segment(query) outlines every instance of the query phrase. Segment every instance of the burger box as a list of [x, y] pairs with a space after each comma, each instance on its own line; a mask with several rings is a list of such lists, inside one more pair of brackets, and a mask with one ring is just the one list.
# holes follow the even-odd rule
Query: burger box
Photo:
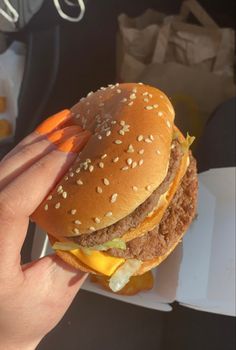
[[[235, 167], [227, 168], [212, 169], [199, 174], [199, 190], [198, 215], [182, 241], [171, 255], [158, 267], [153, 270], [154, 284], [152, 289], [133, 296], [122, 296], [103, 290], [99, 285], [92, 283], [88, 278], [82, 289], [115, 299], [148, 308], [164, 311], [172, 311], [171, 303], [176, 301], [185, 306], [193, 309], [226, 315], [235, 316], [235, 199]], [[46, 236], [37, 226], [32, 251], [32, 258], [36, 259], [52, 252]]]

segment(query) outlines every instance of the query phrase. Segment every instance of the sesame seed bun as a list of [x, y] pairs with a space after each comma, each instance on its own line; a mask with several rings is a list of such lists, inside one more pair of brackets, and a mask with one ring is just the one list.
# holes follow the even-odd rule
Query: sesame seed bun
[[[78, 125], [91, 131], [92, 135], [88, 142], [71, 168], [50, 194], [50, 199], [45, 199], [32, 216], [38, 225], [55, 237], [67, 237], [90, 233], [113, 224], [128, 215], [147, 199], [150, 195], [161, 183], [167, 174], [174, 122], [174, 110], [168, 98], [159, 90], [150, 86], [135, 84], [121, 84], [117, 86], [111, 86], [90, 94], [71, 109], [72, 117], [67, 124]], [[65, 252], [61, 253], [65, 256], [70, 253]]]

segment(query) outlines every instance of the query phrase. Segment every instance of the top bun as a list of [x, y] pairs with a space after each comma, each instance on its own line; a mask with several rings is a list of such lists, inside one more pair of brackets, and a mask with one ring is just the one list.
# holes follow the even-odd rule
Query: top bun
[[[46, 198], [33, 215], [33, 219], [46, 231], [55, 237], [75, 236], [88, 233], [109, 226], [128, 215], [147, 199], [154, 190], [159, 186], [166, 176], [168, 168], [174, 121], [174, 110], [168, 98], [158, 89], [141, 84], [118, 84], [103, 88], [94, 93], [90, 93], [71, 109], [72, 115], [70, 123], [79, 125], [86, 129], [90, 130], [93, 134], [84, 148], [68, 172], [51, 193], [50, 201]], [[56, 210], [55, 205], [60, 202], [60, 207]], [[62, 195], [63, 191], [67, 193], [66, 199]], [[44, 210], [46, 202], [48, 210]]]

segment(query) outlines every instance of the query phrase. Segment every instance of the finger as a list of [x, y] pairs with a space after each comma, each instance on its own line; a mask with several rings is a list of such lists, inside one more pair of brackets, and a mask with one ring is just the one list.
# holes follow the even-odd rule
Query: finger
[[72, 116], [70, 111], [66, 109], [59, 112], [48, 118], [44, 121], [37, 127], [36, 131], [27, 136], [15, 147], [2, 159], [4, 160], [10, 157], [26, 146], [39, 141], [47, 135], [56, 130], [62, 127], [70, 120]]
[[53, 150], [22, 173], [6, 186], [0, 193], [0, 220], [1, 224], [0, 231], [0, 245], [4, 246], [4, 250], [5, 258], [7, 259], [8, 254], [15, 255], [19, 254], [22, 245], [25, 237], [29, 217], [35, 210], [50, 191], [56, 184], [77, 156], [76, 152], [82, 148], [90, 136], [89, 132], [85, 131], [78, 135], [70, 138], [58, 146], [60, 150]]
[[34, 163], [52, 150], [55, 149], [58, 144], [75, 135], [79, 134], [81, 128], [77, 126], [71, 126], [53, 132], [46, 137], [48, 138], [43, 137], [38, 141], [31, 144], [28, 144], [21, 149], [19, 149], [16, 153], [5, 159], [0, 163], [0, 189], [25, 170]]
[[64, 313], [67, 308], [71, 303], [74, 297], [77, 293], [86, 279], [88, 274], [81, 271], [73, 268], [65, 263], [59, 258], [54, 254], [31, 263], [27, 266], [22, 266], [23, 273], [26, 279], [30, 281], [35, 280], [35, 276], [41, 276], [39, 281], [40, 285], [39, 289], [42, 290], [43, 287], [46, 291], [46, 295], [47, 301], [51, 299], [56, 302], [59, 301], [61, 307]]

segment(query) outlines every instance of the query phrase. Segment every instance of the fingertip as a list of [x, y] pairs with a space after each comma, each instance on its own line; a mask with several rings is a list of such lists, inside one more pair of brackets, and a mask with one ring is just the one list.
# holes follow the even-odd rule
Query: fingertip
[[37, 127], [35, 131], [39, 134], [43, 134], [43, 135], [47, 134], [51, 132], [57, 128], [62, 126], [67, 121], [71, 118], [71, 114], [70, 110], [66, 109], [65, 109], [53, 115], [45, 120]]

